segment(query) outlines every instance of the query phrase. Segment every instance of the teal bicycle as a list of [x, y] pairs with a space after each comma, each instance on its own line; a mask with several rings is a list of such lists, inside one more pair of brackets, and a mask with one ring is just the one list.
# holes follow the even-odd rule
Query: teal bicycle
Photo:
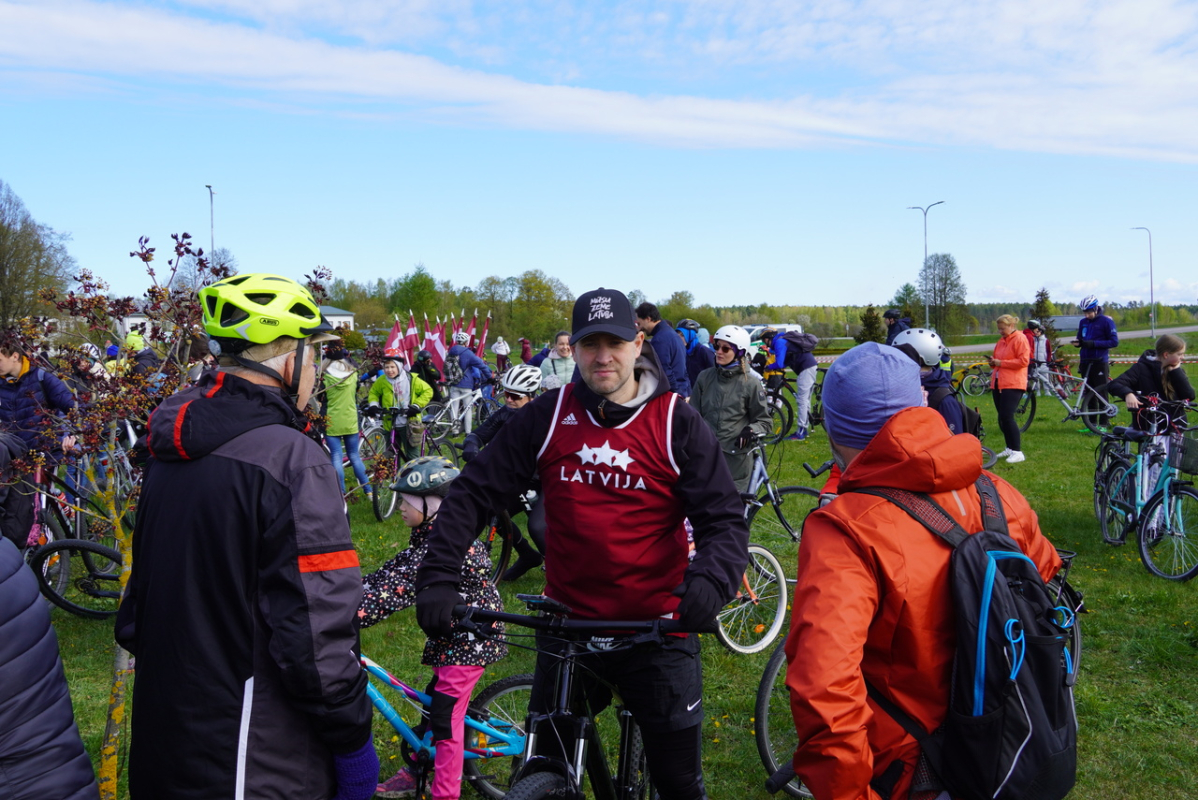
[[1113, 435], [1139, 446], [1138, 453], [1128, 457], [1114, 453], [1101, 484], [1096, 483], [1095, 505], [1104, 541], [1113, 545], [1122, 545], [1131, 533], [1136, 533], [1141, 560], [1150, 573], [1166, 579], [1186, 581], [1198, 574], [1198, 491], [1182, 475], [1198, 474], [1198, 441], [1183, 436], [1190, 426], [1174, 425], [1175, 432], [1167, 436], [1125, 428], [1114, 428]]

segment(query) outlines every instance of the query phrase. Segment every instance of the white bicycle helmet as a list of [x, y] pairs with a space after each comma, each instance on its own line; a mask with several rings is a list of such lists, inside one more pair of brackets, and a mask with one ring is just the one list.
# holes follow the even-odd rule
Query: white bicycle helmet
[[933, 331], [921, 328], [913, 328], [900, 332], [894, 339], [893, 346], [902, 350], [923, 366], [934, 367], [939, 365], [944, 349], [943, 340]]
[[750, 337], [748, 333], [743, 327], [735, 325], [726, 325], [718, 329], [712, 337], [712, 341], [725, 341], [729, 343], [738, 350], [741, 355], [748, 351], [751, 343]]
[[1080, 301], [1079, 306], [1080, 310], [1084, 312], [1096, 309], [1099, 305], [1097, 297], [1094, 295], [1088, 295]]
[[468, 345], [470, 340], [470, 335], [464, 331], [459, 331], [454, 333], [452, 339], [455, 345]]
[[502, 377], [502, 386], [505, 391], [529, 395], [533, 394], [540, 388], [542, 381], [542, 374], [540, 368], [527, 364], [520, 364], [507, 371]]

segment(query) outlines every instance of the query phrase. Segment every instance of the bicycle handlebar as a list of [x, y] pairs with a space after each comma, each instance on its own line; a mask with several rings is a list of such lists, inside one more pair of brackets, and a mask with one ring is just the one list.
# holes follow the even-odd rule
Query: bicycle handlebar
[[[584, 620], [567, 618], [558, 613], [548, 616], [535, 616], [490, 610], [462, 604], [453, 606], [453, 615], [460, 620], [459, 625], [468, 631], [473, 627], [469, 624], [474, 620], [489, 622], [505, 622], [537, 630], [555, 633], [586, 633], [611, 632], [648, 634], [659, 635], [688, 632], [678, 621], [662, 619], [629, 621], [607, 620]], [[544, 598], [546, 607], [551, 610], [566, 607], [548, 598]], [[517, 595], [523, 599], [529, 596]]]
[[821, 464], [818, 469], [811, 467], [808, 462], [804, 462], [803, 466], [810, 475], [811, 477], [815, 478], [831, 469], [834, 463], [833, 459], [830, 459]]

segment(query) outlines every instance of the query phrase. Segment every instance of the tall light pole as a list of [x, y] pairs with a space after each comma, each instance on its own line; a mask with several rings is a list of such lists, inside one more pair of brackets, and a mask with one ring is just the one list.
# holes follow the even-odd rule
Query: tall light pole
[[1134, 227], [1133, 230], [1144, 230], [1148, 233], [1149, 249], [1150, 273], [1150, 323], [1152, 336], [1155, 338], [1155, 310], [1153, 269], [1152, 254], [1152, 242], [1151, 231], [1145, 227]]
[[214, 192], [211, 185], [206, 185], [210, 196], [210, 232], [211, 238], [210, 242], [211, 246], [208, 261], [211, 266], [215, 257], [214, 232]]
[[[923, 266], [926, 267], [927, 259], [927, 214], [929, 209], [946, 201], [938, 201], [926, 207], [917, 207], [919, 206], [908, 207], [908, 210], [919, 210], [923, 213], [924, 229], [924, 255]], [[925, 296], [925, 328], [930, 329], [930, 307], [929, 298]]]

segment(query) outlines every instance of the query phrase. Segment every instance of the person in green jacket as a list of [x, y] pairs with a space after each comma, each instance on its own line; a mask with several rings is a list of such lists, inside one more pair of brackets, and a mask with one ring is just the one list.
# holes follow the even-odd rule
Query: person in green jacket
[[402, 354], [398, 349], [390, 348], [384, 353], [383, 374], [376, 379], [368, 394], [368, 412], [382, 417], [384, 409], [401, 409], [402, 413], [384, 416], [383, 422], [384, 430], [390, 433], [391, 448], [397, 448], [405, 462], [418, 455], [408, 439], [407, 432], [408, 419], [417, 415], [432, 399], [433, 391], [429, 384], [406, 369]]
[[720, 328], [712, 338], [716, 365], [700, 372], [692, 389], [690, 402], [713, 430], [739, 491], [745, 492], [751, 475], [752, 463], [751, 447], [756, 437], [768, 435], [772, 427], [763, 384], [748, 364], [749, 334], [741, 326], [729, 325]]
[[371, 491], [365, 467], [359, 452], [360, 441], [356, 399], [357, 368], [341, 341], [336, 341], [327, 346], [322, 371], [327, 410], [326, 443], [331, 454], [332, 464], [339, 480], [342, 493], [346, 494], [343, 470], [344, 453], [348, 455], [355, 477], [369, 498]]

